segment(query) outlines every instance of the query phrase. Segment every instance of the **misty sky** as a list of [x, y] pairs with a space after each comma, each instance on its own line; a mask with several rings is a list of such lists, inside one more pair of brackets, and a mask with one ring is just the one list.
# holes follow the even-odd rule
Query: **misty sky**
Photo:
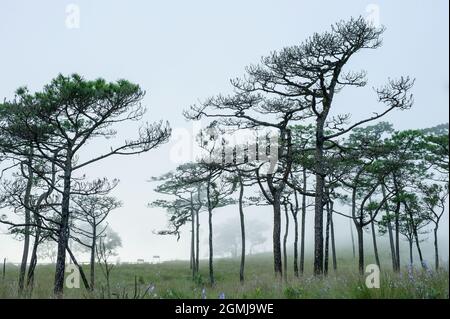
[[[192, 133], [192, 123], [186, 122], [181, 113], [184, 108], [214, 94], [230, 91], [229, 79], [243, 75], [245, 65], [257, 63], [260, 57], [285, 46], [298, 44], [313, 33], [326, 30], [336, 21], [360, 15], [378, 19], [387, 28], [381, 49], [359, 53], [349, 65], [354, 70], [364, 69], [368, 71], [369, 84], [363, 89], [349, 89], [336, 96], [334, 107], [340, 113], [351, 113], [354, 121], [383, 108], [377, 102], [372, 87], [382, 85], [388, 78], [406, 75], [416, 78], [414, 90], [415, 104], [411, 110], [393, 113], [384, 119], [393, 122], [396, 129], [429, 127], [448, 121], [449, 89], [448, 74], [448, 0], [416, 1], [257, 1], [123, 1], [97, 0], [75, 1], [34, 1], [0, 0], [0, 36], [2, 43], [0, 54], [0, 98], [11, 98], [18, 87], [25, 85], [32, 91], [39, 90], [59, 73], [68, 74], [76, 72], [89, 79], [100, 77], [113, 81], [122, 78], [138, 83], [147, 93], [144, 102], [149, 109], [145, 121], [169, 120], [175, 133], [171, 142], [154, 151], [135, 157], [113, 157], [90, 166], [81, 172], [92, 178], [100, 177], [119, 178], [121, 182], [113, 194], [125, 203], [123, 207], [112, 213], [109, 219], [110, 226], [121, 235], [123, 242], [120, 257], [122, 261], [150, 260], [154, 254], [164, 259], [188, 258], [189, 232], [185, 230], [179, 243], [175, 238], [155, 235], [151, 232], [166, 227], [165, 212], [145, 205], [156, 198], [148, 179], [175, 168], [177, 164], [169, 154], [180, 135]], [[21, 254], [21, 243], [2, 233], [0, 239], [0, 256], [18, 262]], [[270, 207], [248, 208], [247, 219], [260, 219], [271, 225]], [[90, 144], [82, 156], [88, 158], [109, 148], [111, 141], [97, 141]], [[348, 243], [348, 220], [337, 221], [338, 244]], [[235, 206], [218, 210], [214, 217], [218, 221], [239, 217]], [[118, 142], [135, 134], [138, 127], [128, 125], [120, 128]], [[448, 217], [442, 228], [442, 254], [448, 254]], [[79, 8], [79, 28], [74, 28], [67, 16], [73, 12], [73, 8]], [[207, 252], [204, 245], [202, 254]], [[272, 247], [269, 239], [267, 247]]]

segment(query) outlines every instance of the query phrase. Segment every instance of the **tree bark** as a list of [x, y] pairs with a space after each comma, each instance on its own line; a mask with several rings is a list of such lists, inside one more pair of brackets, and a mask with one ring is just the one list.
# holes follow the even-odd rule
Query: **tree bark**
[[[385, 202], [384, 207], [385, 209], [388, 222], [387, 225], [389, 240], [391, 256], [393, 270], [396, 271], [397, 269], [396, 265], [397, 265], [395, 248], [394, 243], [393, 233], [392, 226], [390, 218], [389, 208], [387, 202]], [[385, 199], [386, 197], [386, 190], [384, 185], [382, 185], [382, 194]]]
[[297, 214], [295, 214], [293, 215], [294, 227], [294, 269], [294, 273], [295, 277], [299, 277], [298, 257], [298, 223]]
[[420, 244], [420, 243], [417, 232], [415, 229], [414, 233], [415, 241], [419, 257], [420, 262], [422, 267], [425, 268], [425, 266], [421, 249]]
[[[28, 269], [27, 280], [27, 286], [28, 296], [31, 297], [34, 285], [34, 276], [35, 270], [37, 263], [37, 251], [39, 243], [40, 237], [40, 231], [39, 227], [35, 227], [35, 237], [34, 241], [31, 255], [30, 260], [30, 264]], [[35, 219], [36, 221], [36, 216]]]
[[213, 259], [213, 235], [212, 214], [212, 205], [210, 197], [210, 181], [208, 181], [207, 190], [208, 212], [208, 218], [209, 236], [208, 240], [209, 248], [209, 277], [211, 286], [213, 286], [215, 282], [214, 278]]
[[323, 212], [324, 194], [323, 190], [324, 186], [324, 177], [317, 172], [316, 179], [316, 188], [315, 207], [314, 230], [314, 275], [321, 275], [323, 272]]
[[335, 271], [337, 271], [337, 259], [336, 255], [335, 238], [334, 228], [333, 215], [333, 202], [330, 203], [331, 207], [330, 225], [331, 229], [331, 241], [332, 251], [333, 269]]
[[395, 218], [394, 224], [395, 223], [395, 246], [396, 264], [396, 271], [399, 272], [400, 270], [400, 224], [399, 220], [400, 216], [400, 203], [401, 202], [397, 203], [394, 219]]
[[409, 209], [405, 203], [404, 205], [406, 209], [409, 213], [410, 218], [412, 227], [413, 234], [418, 252], [420, 262], [422, 267], [425, 268], [425, 263], [424, 265], [423, 257], [420, 245], [419, 237], [418, 236], [417, 227], [414, 222], [414, 219], [412, 213]]
[[[401, 263], [400, 248], [400, 216], [401, 202], [397, 201], [396, 207], [394, 213], [395, 236], [395, 244], [396, 266], [396, 271], [399, 272], [400, 270]], [[395, 174], [393, 174], [393, 182], [395, 190], [397, 194], [401, 191], [399, 190], [397, 182], [397, 178]]]
[[287, 243], [289, 228], [289, 215], [288, 210], [287, 203], [284, 204], [285, 218], [285, 230], [283, 240], [283, 259], [284, 265], [283, 274], [285, 282], [287, 282]]
[[358, 266], [360, 275], [364, 275], [365, 271], [364, 266], [364, 250], [363, 233], [363, 229], [360, 225], [356, 224], [355, 223], [357, 230], [358, 250]]
[[316, 194], [315, 199], [314, 234], [314, 274], [319, 275], [323, 274], [323, 240], [323, 223], [324, 195], [325, 177], [323, 164], [324, 150], [324, 131], [325, 115], [318, 116], [316, 123], [316, 138], [315, 159], [316, 165], [315, 169], [316, 179], [316, 185], [315, 190]]
[[273, 243], [274, 265], [275, 277], [282, 277], [282, 258], [280, 238], [281, 236], [281, 209], [280, 196], [279, 194], [275, 194], [273, 201], [274, 222], [273, 235]]
[[437, 234], [438, 232], [438, 228], [437, 223], [436, 225], [433, 232], [434, 232], [434, 243], [435, 261], [435, 268], [437, 272], [439, 269], [439, 257], [438, 242], [438, 238]]
[[199, 214], [199, 210], [201, 209], [197, 209], [196, 212], [196, 255], [195, 265], [196, 273], [198, 273], [199, 269], [199, 255], [200, 237], [200, 227]]
[[194, 278], [196, 273], [195, 260], [195, 216], [194, 212], [192, 209], [191, 214], [191, 252], [190, 263], [190, 267], [192, 271], [192, 275]]
[[[375, 226], [374, 223], [374, 221], [372, 219], [371, 226], [372, 237], [374, 252], [375, 260], [378, 267], [381, 269], [380, 261], [379, 256], [377, 243]], [[371, 220], [372, 218], [372, 214], [370, 214]]]
[[34, 218], [35, 222], [37, 226], [36, 228], [35, 226], [35, 237], [33, 245], [32, 253], [31, 255], [27, 278], [27, 288], [29, 295], [30, 296], [31, 296], [34, 285], [34, 278], [35, 270], [37, 263], [37, 252], [40, 240], [40, 235], [41, 231], [40, 227], [41, 223], [39, 216], [38, 217], [35, 213]]
[[[300, 273], [302, 276], [304, 272], [304, 268], [305, 246], [305, 230], [306, 208], [306, 194], [302, 194], [302, 205], [301, 226], [301, 233], [300, 254]], [[304, 167], [302, 171], [303, 175], [303, 189], [306, 190], [307, 182], [306, 170]]]
[[327, 217], [326, 221], [325, 238], [325, 243], [324, 262], [324, 274], [326, 275], [328, 274], [329, 262], [329, 253], [330, 229], [331, 215], [331, 211], [330, 206], [328, 201], [326, 205], [327, 207]]
[[[96, 230], [96, 226], [95, 226], [93, 228], [93, 230], [91, 247], [90, 262], [90, 289], [93, 290], [95, 289], [95, 259], [96, 243], [97, 237]], [[95, 219], [94, 220], [94, 224], [95, 225]]]
[[30, 243], [30, 228], [29, 224], [31, 223], [31, 213], [29, 208], [31, 200], [31, 194], [33, 178], [33, 173], [31, 165], [31, 160], [32, 152], [30, 149], [30, 155], [28, 159], [27, 166], [27, 183], [24, 197], [25, 215], [24, 239], [24, 243], [21, 264], [20, 268], [19, 275], [18, 285], [19, 291], [18, 290], [19, 297], [22, 296], [24, 288], [25, 278], [28, 260], [29, 247]]
[[243, 206], [244, 186], [244, 185], [240, 176], [240, 182], [239, 203], [239, 213], [240, 217], [241, 237], [241, 253], [240, 270], [240, 274], [239, 275], [241, 284], [244, 281], [245, 259], [246, 251], [246, 245], [245, 226], [245, 222]]
[[190, 200], [191, 222], [191, 246], [190, 263], [190, 267], [192, 271], [192, 278], [194, 278], [196, 274], [195, 259], [195, 212], [193, 206], [193, 195], [191, 192], [190, 196]]
[[350, 231], [351, 237], [352, 247], [353, 259], [357, 258], [356, 257], [355, 246], [353, 230], [352, 224], [352, 220], [349, 220]]
[[71, 173], [72, 169], [71, 156], [70, 152], [68, 151], [64, 172], [63, 188], [61, 212], [61, 217], [58, 235], [58, 245], [56, 265], [54, 288], [54, 295], [58, 298], [62, 298], [64, 287], [65, 263], [66, 255], [66, 251], [68, 247], [69, 229], [69, 213], [71, 182]]
[[77, 266], [78, 269], [83, 282], [84, 286], [86, 290], [90, 291], [91, 289], [88, 282], [87, 278], [82, 267], [80, 266], [72, 252], [70, 248], [67, 245], [66, 249], [74, 265]]
[[412, 238], [408, 240], [409, 246], [409, 254], [410, 264], [412, 267], [413, 263], [413, 240]]

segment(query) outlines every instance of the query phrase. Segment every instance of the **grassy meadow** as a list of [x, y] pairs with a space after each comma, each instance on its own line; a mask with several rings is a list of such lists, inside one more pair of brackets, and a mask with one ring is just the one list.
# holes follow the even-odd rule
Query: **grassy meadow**
[[[188, 261], [174, 261], [155, 264], [121, 264], [114, 267], [111, 274], [111, 298], [208, 298], [217, 299], [221, 295], [227, 299], [232, 298], [289, 298], [293, 299], [316, 298], [449, 298], [449, 278], [448, 267], [438, 272], [431, 270], [423, 270], [416, 266], [412, 270], [405, 267], [399, 274], [392, 273], [388, 264], [381, 268], [380, 289], [366, 287], [365, 278], [358, 275], [355, 261], [350, 257], [338, 259], [338, 272], [331, 271], [326, 278], [315, 278], [312, 274], [311, 260], [307, 259], [305, 274], [299, 278], [294, 277], [292, 269], [289, 269], [288, 281], [275, 280], [273, 275], [271, 254], [260, 254], [247, 257], [246, 272], [246, 279], [243, 284], [239, 283], [239, 259], [224, 258], [215, 260], [216, 286], [210, 287], [208, 283], [208, 275], [207, 260], [202, 260], [200, 264], [200, 275], [193, 280], [190, 273]], [[37, 265], [35, 285], [31, 298], [52, 298], [52, 288], [54, 272], [54, 265]], [[80, 288], [65, 289], [65, 298], [108, 298], [104, 277], [98, 266], [96, 288], [93, 292], [87, 292], [80, 283]], [[0, 298], [17, 298], [17, 281], [18, 267], [14, 265], [7, 265], [4, 279], [0, 279]], [[89, 278], [89, 272], [86, 264], [86, 274]]]

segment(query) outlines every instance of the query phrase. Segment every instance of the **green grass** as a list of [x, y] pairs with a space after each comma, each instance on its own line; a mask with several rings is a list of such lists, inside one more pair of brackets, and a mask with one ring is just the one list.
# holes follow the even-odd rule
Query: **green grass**
[[[246, 267], [246, 279], [244, 284], [239, 284], [239, 259], [219, 259], [215, 261], [216, 286], [210, 287], [208, 283], [207, 261], [200, 261], [200, 275], [192, 281], [189, 263], [185, 261], [176, 261], [157, 264], [125, 264], [117, 265], [113, 270], [111, 276], [111, 286], [112, 298], [133, 298], [135, 289], [135, 279], [137, 289], [143, 292], [152, 283], [155, 288], [151, 294], [147, 294], [144, 298], [201, 298], [203, 288], [205, 288], [207, 298], [218, 298], [219, 294], [223, 292], [226, 298], [291, 298], [295, 299], [310, 298], [449, 298], [449, 278], [448, 270], [434, 271], [426, 271], [416, 268], [410, 277], [406, 268], [399, 274], [391, 273], [387, 264], [381, 274], [380, 289], [368, 289], [365, 284], [365, 277], [359, 276], [356, 267], [356, 262], [351, 258], [344, 258], [338, 259], [338, 272], [331, 271], [328, 277], [323, 278], [312, 277], [311, 260], [307, 260], [307, 268], [303, 277], [299, 278], [294, 277], [290, 268], [287, 283], [274, 279], [271, 256], [264, 254], [248, 256]], [[52, 287], [54, 275], [54, 265], [38, 265], [36, 272], [36, 282], [32, 298], [52, 298]], [[18, 267], [10, 265], [7, 268], [5, 280], [0, 279], [0, 298], [17, 298], [17, 281]], [[100, 298], [105, 297], [105, 283], [102, 272], [97, 268], [97, 287], [94, 292], [89, 293], [82, 288], [77, 289], [65, 289], [65, 298]], [[86, 274], [89, 274], [86, 266]]]

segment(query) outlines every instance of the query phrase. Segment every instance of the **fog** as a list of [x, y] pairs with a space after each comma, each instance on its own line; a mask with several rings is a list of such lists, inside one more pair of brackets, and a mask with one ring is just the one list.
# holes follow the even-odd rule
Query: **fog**
[[[123, 201], [123, 206], [110, 214], [108, 223], [122, 238], [123, 246], [119, 251], [120, 261], [134, 262], [140, 258], [150, 262], [156, 254], [162, 260], [189, 259], [190, 229], [183, 228], [179, 242], [174, 236], [160, 236], [153, 232], [167, 227], [166, 211], [156, 208], [150, 208], [146, 205], [157, 198], [149, 179], [175, 168], [178, 164], [171, 154], [183, 135], [183, 143], [193, 144], [194, 124], [183, 119], [182, 111], [192, 104], [215, 94], [230, 92], [229, 79], [243, 75], [245, 66], [259, 61], [260, 57], [285, 46], [298, 44], [313, 33], [327, 30], [332, 23], [358, 15], [373, 17], [387, 28], [382, 48], [372, 51], [365, 51], [355, 57], [349, 68], [367, 70], [369, 82], [365, 88], [348, 89], [337, 95], [334, 104], [338, 113], [351, 113], [353, 122], [369, 115], [378, 107], [373, 87], [385, 83], [389, 77], [408, 75], [417, 79], [413, 90], [415, 103], [411, 110], [390, 113], [384, 120], [392, 122], [396, 129], [424, 128], [447, 122], [449, 113], [448, 80], [448, 1], [384, 1], [372, 2], [356, 0], [344, 3], [336, 1], [212, 1], [57, 1], [0, 1], [0, 34], [3, 45], [0, 55], [0, 98], [12, 98], [17, 87], [27, 85], [31, 91], [39, 90], [59, 73], [68, 74], [76, 72], [88, 79], [102, 77], [109, 81], [125, 78], [140, 85], [147, 92], [144, 102], [149, 109], [144, 120], [152, 122], [162, 119], [169, 121], [174, 131], [171, 141], [156, 150], [134, 157], [111, 157], [87, 167], [81, 172], [91, 178], [104, 177], [121, 179], [113, 195]], [[113, 141], [98, 140], [91, 143], [80, 156], [86, 159], [109, 149], [110, 143], [117, 143], [137, 133], [137, 127], [126, 125], [119, 128], [118, 138]], [[12, 262], [20, 262], [22, 243], [7, 235], [5, 226], [0, 226], [0, 256]], [[335, 216], [335, 228], [338, 253], [351, 251], [349, 220], [341, 216]], [[246, 220], [260, 220], [271, 227], [272, 223], [271, 207], [258, 206], [245, 208]], [[220, 228], [223, 221], [239, 217], [236, 205], [215, 210], [215, 229]], [[443, 260], [448, 261], [448, 207], [440, 231], [440, 253]], [[306, 249], [309, 254], [313, 246], [313, 215], [311, 211], [307, 215]], [[79, 12], [79, 25], [68, 23], [68, 15], [73, 14], [73, 8], [72, 3]], [[424, 243], [425, 259], [432, 260], [432, 243], [431, 239]], [[271, 232], [269, 227], [266, 244], [259, 246], [258, 251], [271, 251]], [[206, 216], [201, 215], [202, 237], [207, 235]], [[205, 258], [207, 246], [203, 238], [200, 254]], [[371, 254], [370, 233], [366, 233], [366, 246]], [[382, 249], [381, 253], [387, 256], [388, 250]], [[291, 248], [293, 227], [289, 239]]]

